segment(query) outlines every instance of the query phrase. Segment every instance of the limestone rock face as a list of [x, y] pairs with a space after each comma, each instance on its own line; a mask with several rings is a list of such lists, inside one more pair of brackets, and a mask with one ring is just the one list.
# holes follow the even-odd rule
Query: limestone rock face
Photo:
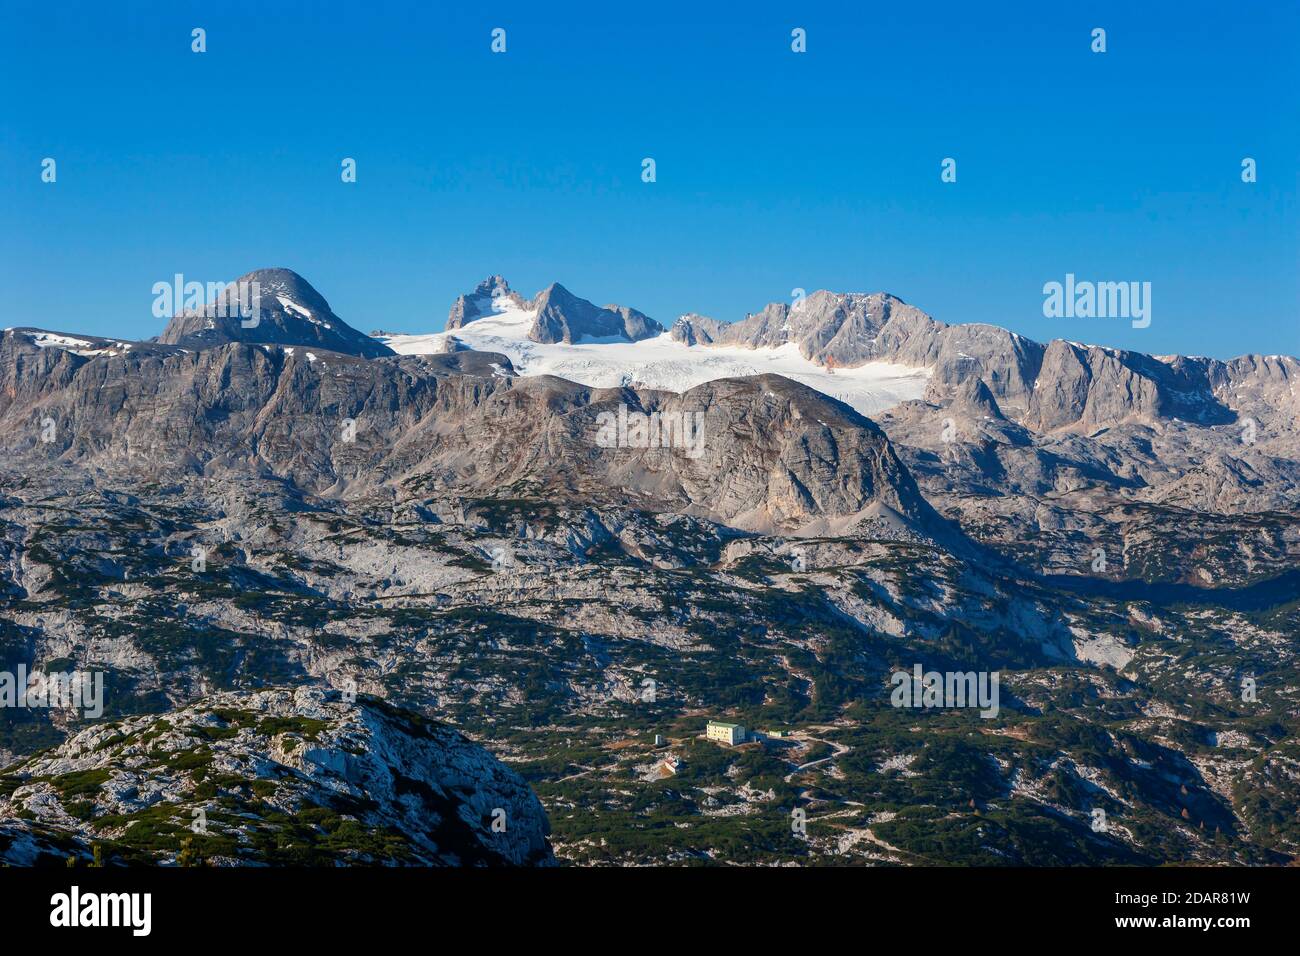
[[818, 290], [795, 303], [774, 303], [738, 322], [728, 323], [693, 314], [682, 316], [672, 330], [673, 337], [689, 344], [738, 345], [751, 348], [774, 347], [796, 342], [803, 356], [821, 364], [850, 367], [885, 356], [888, 349], [877, 338], [892, 323], [895, 336], [909, 324], [919, 326], [908, 334], [908, 339], [923, 325], [921, 313], [890, 295], [839, 294]]
[[535, 795], [519, 776], [457, 731], [371, 697], [350, 697], [315, 685], [244, 693], [221, 692], [166, 713], [99, 724], [72, 735], [57, 747], [2, 769], [0, 861], [27, 866], [53, 855], [87, 857], [91, 841], [104, 845], [106, 862], [172, 864], [188, 850], [213, 864], [320, 863], [523, 866], [552, 863], [547, 818]]
[[[681, 394], [630, 389], [594, 389], [550, 377], [517, 378], [503, 356], [466, 352], [375, 360], [238, 343], [197, 351], [132, 352], [94, 361], [64, 352], [55, 357], [9, 335], [0, 348], [0, 374], [13, 382], [0, 404], [4, 448], [35, 468], [56, 465], [118, 472], [276, 475], [311, 493], [357, 495], [387, 484], [480, 494], [524, 486], [563, 500], [631, 501], [658, 511], [686, 511], [750, 529], [794, 528], [821, 517], [848, 518], [878, 500], [922, 524], [936, 520], [882, 432], [865, 417], [811, 389], [777, 376], [711, 382]], [[601, 447], [601, 415], [617, 418], [621, 411], [655, 419], [656, 434], [642, 441], [634, 434]], [[40, 421], [57, 423], [50, 441], [42, 441]]]
[[[707, 360], [712, 346], [764, 348], [795, 344], [806, 358], [834, 369], [882, 361], [929, 369], [923, 402], [907, 402], [878, 416], [896, 446], [886, 455], [865, 455], [862, 475], [851, 475], [854, 445], [881, 441], [864, 417], [847, 418], [834, 400], [791, 384], [732, 378], [676, 395], [634, 387], [606, 392], [547, 377], [518, 377], [506, 356], [471, 351], [453, 335], [437, 355], [388, 356], [386, 347], [334, 321], [327, 303], [304, 280], [285, 269], [247, 275], [262, 285], [263, 321], [251, 329], [200, 314], [177, 316], [158, 342], [132, 343], [20, 327], [0, 336], [0, 448], [29, 470], [54, 464], [123, 473], [251, 474], [280, 477], [311, 493], [346, 496], [410, 485], [483, 494], [521, 483], [568, 501], [577, 496], [697, 514], [744, 528], [786, 530], [846, 520], [878, 499], [907, 516], [926, 510], [911, 478], [919, 475], [921, 494], [966, 509], [971, 491], [1039, 495], [1097, 487], [1128, 498], [1237, 513], [1288, 507], [1300, 485], [1300, 361], [1284, 356], [1246, 356], [1233, 360], [1156, 356], [1056, 340], [1045, 346], [991, 325], [945, 325], [891, 295], [816, 291], [793, 304], [775, 303], [735, 324], [688, 313], [670, 332]], [[630, 342], [659, 332], [658, 324], [632, 308], [592, 305], [556, 283], [527, 301], [494, 275], [452, 306], [449, 328], [490, 316], [511, 335], [539, 343]], [[703, 458], [658, 446], [602, 448], [594, 439], [599, 418], [624, 406], [638, 414], [703, 415]], [[778, 407], [796, 393], [810, 411], [800, 420]], [[834, 420], [856, 437], [847, 443], [825, 431]], [[977, 452], [951, 439], [977, 435]]]

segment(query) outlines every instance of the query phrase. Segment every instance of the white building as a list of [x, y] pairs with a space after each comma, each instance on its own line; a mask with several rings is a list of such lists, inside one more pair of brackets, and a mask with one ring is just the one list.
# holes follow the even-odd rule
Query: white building
[[733, 745], [742, 743], [748, 738], [744, 726], [732, 723], [710, 720], [707, 725], [706, 732], [706, 738]]

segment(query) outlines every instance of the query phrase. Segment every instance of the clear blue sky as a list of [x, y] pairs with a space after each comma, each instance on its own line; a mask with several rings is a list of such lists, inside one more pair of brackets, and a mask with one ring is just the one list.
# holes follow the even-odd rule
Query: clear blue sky
[[[733, 320], [799, 288], [893, 292], [942, 320], [995, 322], [1041, 340], [1065, 337], [1165, 354], [1300, 353], [1300, 217], [1300, 6], [1291, 2], [717, 4], [494, 4], [482, 12], [434, 2], [0, 2], [0, 322], [125, 337], [156, 335], [150, 286], [179, 272], [206, 283], [270, 265], [294, 268], [314, 284], [347, 322], [361, 329], [440, 330], [453, 297], [496, 271], [527, 295], [555, 280], [590, 300], [635, 306], [666, 323], [687, 310]], [[1065, 276], [1153, 283], [1153, 325], [1138, 331], [1123, 320], [1043, 318], [1041, 287]], [[1258, 184], [1240, 182], [1242, 157], [1258, 160]], [[790, 52], [790, 29], [807, 29], [808, 53]], [[1106, 28], [1108, 53], [1090, 53], [1090, 30]], [[341, 158], [357, 159], [358, 183], [340, 182]], [[489, 32], [506, 28], [508, 53], [492, 55]], [[192, 54], [190, 30], [205, 27], [209, 52]], [[57, 184], [40, 182], [41, 159], [57, 159]], [[657, 159], [658, 183], [641, 183], [641, 159]], [[942, 158], [957, 159], [958, 182], [940, 182]]]

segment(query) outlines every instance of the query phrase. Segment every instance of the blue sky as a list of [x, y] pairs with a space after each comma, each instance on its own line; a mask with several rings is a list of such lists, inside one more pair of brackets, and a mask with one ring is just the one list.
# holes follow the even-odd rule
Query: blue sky
[[[736, 320], [797, 288], [892, 292], [946, 322], [994, 322], [1041, 340], [1063, 337], [1165, 354], [1300, 353], [1300, 223], [1297, 206], [1300, 135], [1300, 6], [1269, 2], [809, 4], [493, 4], [476, 11], [427, 2], [0, 3], [0, 322], [127, 337], [157, 334], [150, 287], [178, 272], [199, 281], [229, 280], [256, 267], [285, 266], [304, 274], [352, 326], [403, 331], [440, 330], [453, 297], [497, 271], [527, 296], [554, 280], [595, 301], [630, 304], [667, 323], [686, 310]], [[1042, 285], [1070, 272], [1082, 279], [1152, 282], [1152, 325], [1134, 330], [1126, 319], [1044, 318]], [[807, 29], [808, 53], [790, 52], [791, 28]], [[191, 28], [206, 28], [208, 53], [191, 53]], [[357, 183], [340, 182], [341, 158], [357, 159]], [[489, 52], [492, 28], [506, 28], [507, 53]], [[1241, 183], [1240, 162], [1255, 157], [1259, 182]], [[1090, 52], [1092, 28], [1107, 29], [1107, 53]], [[957, 159], [957, 183], [940, 182], [942, 158]], [[41, 160], [57, 159], [57, 183], [41, 183]], [[658, 182], [641, 182], [642, 158], [656, 159]]]

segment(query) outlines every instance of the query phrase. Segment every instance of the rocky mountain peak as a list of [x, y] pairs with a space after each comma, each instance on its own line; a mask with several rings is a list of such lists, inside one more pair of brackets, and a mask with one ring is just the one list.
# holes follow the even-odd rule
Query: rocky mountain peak
[[263, 295], [270, 294], [283, 297], [307, 309], [322, 313], [333, 312], [328, 302], [305, 278], [291, 269], [276, 267], [255, 270], [235, 280], [234, 285], [258, 283]]
[[478, 296], [486, 295], [491, 296], [508, 295], [512, 291], [507, 280], [502, 276], [497, 274], [488, 277], [480, 282], [475, 288], [474, 294]]
[[663, 332], [662, 325], [637, 310], [615, 305], [600, 307], [575, 295], [559, 283], [553, 283], [528, 303], [536, 315], [529, 337], [539, 343], [570, 343], [587, 339], [602, 339], [619, 338], [629, 341], [637, 341]]
[[471, 294], [459, 296], [450, 309], [446, 327], [448, 331], [460, 328], [477, 318], [490, 314], [501, 305], [508, 305], [521, 310], [526, 306], [525, 300], [511, 289], [506, 279], [499, 274], [490, 276], [479, 282]]
[[335, 314], [323, 296], [296, 272], [283, 268], [254, 270], [224, 286], [214, 300], [197, 309], [182, 310], [173, 317], [158, 339], [159, 343], [197, 349], [216, 347], [233, 342], [304, 347], [368, 358], [375, 358], [394, 354], [390, 349], [350, 326]]
[[951, 410], [960, 412], [976, 418], [983, 418], [995, 420], [1004, 420], [1004, 416], [989, 388], [981, 378], [971, 377], [957, 387], [951, 406]]
[[804, 358], [829, 367], [853, 367], [875, 359], [886, 358], [890, 349], [898, 346], [881, 339], [882, 330], [891, 325], [897, 333], [895, 339], [910, 339], [914, 328], [901, 333], [905, 326], [942, 326], [896, 297], [886, 293], [841, 293], [819, 290], [790, 302], [775, 302], [733, 324], [694, 314], [683, 315], [670, 331], [674, 339], [693, 345], [737, 345], [749, 348], [776, 348], [795, 342]]
[[639, 310], [613, 304], [600, 307], [574, 294], [558, 282], [548, 286], [530, 300], [526, 300], [512, 290], [503, 276], [495, 275], [480, 282], [472, 293], [460, 296], [451, 308], [446, 327], [448, 331], [458, 329], [478, 318], [511, 309], [532, 314], [532, 323], [526, 336], [532, 341], [545, 344], [570, 343], [593, 339], [636, 341], [663, 333], [663, 327]]

